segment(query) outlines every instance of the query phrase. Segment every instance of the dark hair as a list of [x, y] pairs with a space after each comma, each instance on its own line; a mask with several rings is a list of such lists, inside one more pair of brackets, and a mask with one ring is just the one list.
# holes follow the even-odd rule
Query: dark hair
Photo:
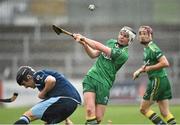
[[27, 75], [33, 75], [35, 72], [36, 71], [29, 66], [22, 66], [18, 69], [17, 73], [16, 78], [17, 83], [20, 85], [21, 85], [23, 80], [26, 81], [27, 81]]

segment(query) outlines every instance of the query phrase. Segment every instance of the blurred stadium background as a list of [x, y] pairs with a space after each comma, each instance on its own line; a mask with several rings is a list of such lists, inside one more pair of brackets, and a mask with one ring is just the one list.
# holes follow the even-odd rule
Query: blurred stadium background
[[[174, 99], [170, 102], [173, 104], [180, 104], [180, 52], [180, 16], [179, 12], [180, 8], [180, 0], [1, 0], [0, 3], [0, 81], [0, 98], [5, 98], [11, 96], [14, 91], [19, 92], [19, 97], [16, 102], [9, 104], [2, 104], [0, 105], [9, 107], [18, 106], [25, 106], [33, 104], [39, 100], [35, 98], [37, 93], [35, 89], [35, 93], [30, 90], [25, 90], [15, 84], [15, 78], [18, 67], [22, 65], [29, 65], [38, 70], [38, 69], [45, 68], [54, 69], [65, 74], [74, 84], [80, 92], [82, 94], [81, 82], [84, 76], [95, 60], [90, 59], [79, 44], [75, 43], [72, 38], [63, 34], [60, 36], [56, 36], [51, 27], [53, 23], [72, 32], [80, 33], [103, 43], [108, 39], [112, 38], [116, 38], [121, 27], [125, 25], [132, 27], [137, 31], [140, 25], [150, 25], [154, 31], [154, 39], [156, 42], [164, 52], [170, 62], [170, 68], [168, 68], [169, 77], [171, 81], [172, 85]], [[142, 65], [142, 57], [143, 47], [136, 41], [129, 48], [129, 52], [130, 56], [128, 61], [119, 72], [116, 79], [115, 84], [111, 91], [111, 95], [110, 104], [135, 104], [139, 103], [141, 97], [145, 89], [147, 76], [145, 75], [135, 81], [132, 80], [132, 74], [138, 67]], [[97, 8], [93, 11], [88, 11], [88, 4], [95, 4]]]

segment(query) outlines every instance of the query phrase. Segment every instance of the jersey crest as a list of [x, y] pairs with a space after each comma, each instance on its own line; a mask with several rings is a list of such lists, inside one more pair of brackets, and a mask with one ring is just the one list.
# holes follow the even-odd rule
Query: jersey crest
[[39, 76], [41, 75], [37, 75], [36, 78], [37, 81], [42, 80], [44, 76], [45, 75]]

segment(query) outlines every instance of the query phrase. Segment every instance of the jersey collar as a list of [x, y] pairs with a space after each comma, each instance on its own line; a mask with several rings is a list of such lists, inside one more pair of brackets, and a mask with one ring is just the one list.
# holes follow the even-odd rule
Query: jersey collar
[[145, 47], [144, 49], [149, 47], [149, 45], [153, 43], [153, 41], [150, 41]]
[[152, 41], [151, 40], [148, 44], [148, 46], [154, 42]]
[[122, 45], [117, 42], [115, 43], [115, 47], [122, 48], [123, 47], [127, 47], [129, 45]]
[[144, 50], [148, 49], [153, 42], [154, 41], [150, 41], [147, 45], [148, 46], [144, 47]]

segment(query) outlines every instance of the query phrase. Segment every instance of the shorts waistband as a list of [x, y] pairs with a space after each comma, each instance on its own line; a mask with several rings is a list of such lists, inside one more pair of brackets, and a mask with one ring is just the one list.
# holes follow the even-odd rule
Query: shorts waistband
[[61, 98], [70, 99], [74, 101], [79, 104], [80, 104], [82, 103], [77, 100], [71, 97], [65, 96], [58, 96]]

